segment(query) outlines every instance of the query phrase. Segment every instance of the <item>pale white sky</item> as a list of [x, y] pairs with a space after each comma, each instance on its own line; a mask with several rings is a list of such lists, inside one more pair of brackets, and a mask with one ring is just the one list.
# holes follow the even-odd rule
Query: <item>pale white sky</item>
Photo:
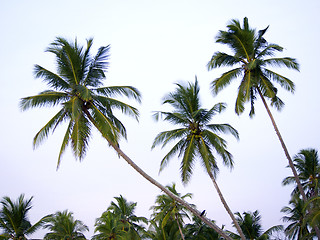
[[[259, 209], [265, 229], [282, 223], [280, 209], [289, 202], [291, 187], [281, 187], [281, 180], [292, 173], [286, 168], [287, 162], [266, 112], [259, 100], [256, 104], [256, 117], [250, 120], [247, 110], [240, 118], [233, 113], [237, 83], [233, 84], [214, 98], [209, 91], [209, 83], [222, 73], [224, 69], [207, 72], [206, 65], [214, 51], [229, 51], [225, 47], [215, 43], [214, 38], [219, 30], [224, 30], [229, 20], [233, 18], [242, 19], [247, 15], [251, 26], [260, 29], [270, 26], [265, 39], [285, 47], [284, 56], [296, 57], [301, 65], [301, 72], [278, 70], [296, 83], [296, 94], [291, 94], [279, 89], [279, 95], [287, 104], [281, 113], [273, 111], [274, 115], [291, 155], [295, 154], [301, 149], [310, 147], [319, 149], [320, 131], [318, 126], [319, 120], [320, 82], [317, 74], [319, 67], [319, 15], [320, 1], [266, 1], [160, 0], [119, 0], [81, 1], [77, 0], [33, 1], [3, 0], [0, 4], [0, 23], [1, 37], [0, 42], [1, 90], [2, 116], [0, 122], [0, 197], [9, 196], [15, 199], [20, 193], [25, 193], [27, 197], [34, 196], [33, 208], [29, 214], [33, 223], [44, 215], [67, 209], [74, 212], [75, 217], [85, 222], [90, 227], [89, 238], [93, 233], [95, 220], [109, 205], [113, 198], [121, 194], [130, 201], [138, 202], [137, 215], [150, 216], [149, 208], [160, 191], [141, 177], [111, 150], [98, 133], [93, 134], [87, 155], [82, 163], [76, 162], [69, 151], [64, 156], [60, 169], [56, 172], [56, 164], [62, 138], [65, 128], [61, 127], [42, 145], [34, 151], [32, 147], [32, 140], [37, 131], [52, 117], [57, 109], [36, 109], [21, 113], [18, 107], [19, 99], [47, 89], [45, 85], [33, 77], [33, 65], [37, 64], [55, 70], [54, 57], [43, 51], [58, 35], [73, 40], [76, 36], [83, 44], [86, 38], [94, 37], [94, 52], [99, 46], [111, 44], [110, 70], [107, 75], [106, 85], [133, 85], [143, 93], [142, 105], [136, 105], [141, 111], [140, 123], [126, 117], [120, 117], [128, 129], [128, 141], [121, 141], [121, 147], [138, 165], [164, 185], [176, 182], [178, 191], [185, 193], [190, 192], [194, 194], [192, 201], [200, 210], [206, 209], [209, 218], [216, 220], [220, 227], [223, 223], [232, 231], [231, 222], [220, 202], [210, 180], [198, 164], [190, 183], [186, 187], [181, 184], [179, 170], [180, 160], [173, 159], [168, 167], [158, 176], [159, 164], [167, 149], [149, 150], [156, 134], [172, 126], [151, 120], [152, 111], [162, 110], [161, 99], [167, 92], [174, 90], [176, 81], [193, 81], [196, 74], [200, 83], [203, 106], [207, 108], [220, 101], [228, 103], [228, 109], [214, 120], [220, 123], [229, 123], [240, 132], [240, 142], [227, 135], [229, 149], [234, 156], [235, 169], [231, 172], [220, 164], [221, 171], [218, 177], [218, 183], [233, 212], [253, 211]], [[42, 237], [44, 232], [39, 232], [32, 237]]]

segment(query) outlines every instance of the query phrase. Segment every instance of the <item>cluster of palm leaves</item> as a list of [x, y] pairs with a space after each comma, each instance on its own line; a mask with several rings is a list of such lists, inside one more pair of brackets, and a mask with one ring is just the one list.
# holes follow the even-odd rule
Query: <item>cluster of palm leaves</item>
[[[131, 166], [148, 181], [160, 189], [166, 195], [158, 202], [173, 201], [171, 208], [172, 213], [160, 217], [159, 212], [153, 221], [153, 229], [166, 229], [170, 232], [175, 224], [183, 240], [182, 221], [173, 214], [177, 209], [178, 204], [204, 224], [213, 230], [224, 239], [232, 239], [231, 235], [221, 228], [190, 204], [173, 189], [166, 188], [145, 172], [129, 157], [121, 149], [119, 143], [121, 137], [126, 138], [126, 128], [117, 116], [118, 111], [138, 119], [139, 114], [138, 110], [132, 106], [116, 99], [117, 95], [132, 98], [140, 103], [141, 99], [140, 91], [131, 86], [116, 86], [104, 87], [103, 82], [108, 65], [109, 46], [99, 48], [95, 56], [90, 55], [93, 39], [87, 40], [86, 48], [79, 45], [77, 41], [70, 42], [62, 38], [57, 38], [50, 46], [47, 51], [55, 55], [57, 62], [57, 69], [56, 73], [38, 65], [35, 66], [35, 76], [44, 80], [50, 89], [41, 92], [37, 95], [23, 98], [20, 103], [21, 109], [25, 110], [36, 107], [60, 106], [60, 110], [39, 130], [34, 139], [34, 147], [38, 146], [44, 139], [60, 125], [67, 123], [66, 132], [63, 138], [57, 166], [60, 165], [62, 155], [69, 143], [76, 158], [83, 159], [87, 150], [92, 128], [96, 128], [107, 141], [110, 146]], [[264, 37], [269, 27], [262, 30], [257, 31], [249, 26], [248, 19], [244, 18], [243, 25], [237, 20], [232, 20], [227, 27], [227, 31], [220, 31], [217, 36], [216, 41], [229, 47], [233, 53], [215, 52], [208, 64], [208, 70], [220, 67], [233, 67], [211, 83], [213, 95], [217, 94], [234, 80], [240, 79], [235, 107], [236, 114], [242, 114], [245, 109], [245, 103], [250, 102], [251, 108], [249, 115], [254, 117], [255, 111], [255, 102], [259, 96], [269, 116], [294, 176], [286, 180], [287, 184], [294, 181], [297, 187], [296, 194], [300, 194], [301, 199], [310, 206], [305, 211], [308, 215], [312, 215], [317, 206], [317, 181], [313, 180], [314, 187], [306, 192], [306, 185], [302, 179], [298, 163], [292, 160], [272, 114], [267, 101], [279, 111], [284, 104], [278, 95], [276, 84], [288, 91], [295, 92], [294, 82], [269, 68], [275, 66], [299, 70], [299, 65], [295, 59], [288, 57], [278, 58], [273, 56], [278, 52], [282, 52], [283, 48], [276, 44], [268, 43]], [[184, 84], [177, 84], [177, 89], [164, 97], [163, 104], [171, 105], [172, 111], [165, 112], [159, 111], [155, 114], [156, 119], [167, 121], [176, 126], [177, 128], [159, 133], [154, 140], [152, 148], [158, 145], [165, 146], [170, 143], [174, 143], [173, 147], [163, 158], [160, 165], [160, 171], [167, 166], [170, 160], [176, 156], [181, 159], [181, 178], [183, 183], [187, 184], [191, 178], [195, 161], [199, 160], [210, 178], [226, 211], [229, 215], [238, 233], [241, 240], [249, 239], [241, 225], [241, 215], [233, 214], [216, 181], [218, 170], [218, 160], [221, 159], [223, 164], [229, 167], [233, 167], [233, 156], [227, 149], [227, 143], [220, 134], [230, 133], [238, 139], [239, 135], [236, 129], [228, 124], [212, 123], [212, 117], [226, 109], [224, 103], [217, 103], [209, 109], [203, 108], [200, 102], [200, 90], [198, 80]], [[120, 226], [113, 231], [128, 232], [133, 236], [140, 232], [133, 227], [133, 223], [120, 209], [110, 208], [97, 221], [97, 225], [105, 223], [111, 227], [115, 224]], [[320, 239], [320, 234], [317, 224], [311, 224], [307, 230], [316, 233]], [[249, 216], [258, 221], [256, 212], [250, 213], [246, 212], [244, 219]], [[121, 196], [117, 201], [125, 201]], [[317, 219], [316, 213], [312, 219]], [[173, 224], [168, 225], [169, 219]]]

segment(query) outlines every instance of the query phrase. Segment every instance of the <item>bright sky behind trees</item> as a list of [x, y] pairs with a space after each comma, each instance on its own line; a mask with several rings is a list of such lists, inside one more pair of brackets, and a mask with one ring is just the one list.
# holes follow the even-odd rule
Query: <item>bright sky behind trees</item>
[[[264, 37], [270, 42], [275, 43], [286, 48], [281, 56], [296, 57], [301, 66], [300, 73], [284, 69], [278, 71], [295, 82], [297, 92], [293, 95], [279, 88], [279, 97], [287, 104], [281, 112], [272, 111], [291, 156], [306, 148], [320, 149], [319, 107], [320, 97], [319, 93], [320, 86], [317, 57], [320, 53], [319, 40], [320, 2], [316, 0], [303, 1], [260, 1], [160, 0], [100, 0], [84, 1], [80, 0], [32, 1], [5, 0], [0, 2], [0, 27], [1, 31], [0, 48], [2, 118], [0, 122], [0, 167], [0, 197], [8, 196], [14, 199], [24, 192], [27, 197], [34, 196], [33, 205], [30, 215], [33, 223], [45, 215], [67, 209], [74, 212], [74, 217], [83, 221], [90, 229], [88, 237], [92, 236], [94, 222], [109, 205], [113, 198], [121, 194], [129, 201], [138, 202], [136, 215], [150, 217], [149, 208], [154, 202], [159, 190], [146, 181], [116, 155], [99, 133], [93, 135], [87, 155], [82, 163], [76, 162], [69, 149], [63, 157], [60, 169], [55, 171], [61, 142], [65, 129], [61, 128], [36, 150], [32, 150], [32, 139], [37, 132], [53, 115], [54, 109], [37, 109], [21, 112], [18, 106], [20, 98], [36, 94], [45, 89], [44, 83], [33, 77], [33, 67], [36, 63], [55, 72], [55, 64], [53, 54], [43, 52], [58, 35], [72, 40], [76, 37], [80, 43], [85, 44], [85, 39], [94, 37], [93, 55], [100, 46], [111, 45], [110, 68], [104, 85], [132, 85], [140, 90], [143, 97], [141, 105], [133, 103], [140, 111], [141, 116], [139, 124], [129, 117], [120, 117], [128, 131], [128, 141], [121, 141], [120, 146], [138, 165], [164, 185], [176, 182], [178, 193], [194, 193], [192, 201], [200, 211], [205, 209], [209, 218], [216, 220], [218, 225], [226, 224], [231, 230], [231, 222], [203, 169], [197, 165], [190, 183], [184, 187], [181, 183], [179, 169], [180, 161], [172, 159], [170, 165], [158, 176], [160, 162], [167, 150], [158, 148], [151, 151], [152, 140], [158, 133], [172, 127], [167, 123], [152, 120], [152, 111], [164, 111], [166, 107], [161, 105], [161, 98], [167, 93], [175, 89], [174, 83], [184, 81], [194, 81], [194, 75], [198, 77], [202, 104], [206, 109], [218, 102], [227, 102], [227, 111], [213, 118], [220, 123], [228, 123], [238, 130], [240, 137], [239, 143], [231, 136], [225, 135], [229, 150], [234, 156], [235, 167], [232, 172], [222, 166], [217, 181], [233, 212], [260, 211], [265, 229], [281, 223], [281, 208], [289, 203], [291, 188], [281, 186], [282, 180], [292, 173], [287, 167], [287, 162], [267, 114], [259, 99], [256, 103], [256, 117], [249, 119], [249, 105], [239, 118], [234, 112], [237, 83], [233, 84], [214, 97], [209, 90], [210, 82], [227, 69], [216, 69], [208, 72], [206, 65], [215, 51], [229, 51], [226, 47], [215, 43], [214, 38], [220, 30], [226, 30], [227, 23], [234, 18], [241, 20], [248, 16], [250, 26], [260, 29], [270, 26]], [[43, 237], [40, 232], [34, 236]]]

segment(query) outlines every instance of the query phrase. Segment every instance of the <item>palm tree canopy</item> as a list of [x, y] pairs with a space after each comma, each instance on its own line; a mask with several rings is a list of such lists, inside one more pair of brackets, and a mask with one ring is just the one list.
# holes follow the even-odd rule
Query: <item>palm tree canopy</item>
[[187, 183], [191, 177], [196, 156], [200, 158], [204, 167], [208, 171], [216, 173], [218, 169], [215, 156], [212, 152], [214, 149], [222, 158], [225, 165], [232, 167], [233, 165], [232, 154], [226, 150], [227, 144], [225, 140], [218, 133], [230, 133], [238, 139], [238, 133], [233, 127], [228, 124], [214, 124], [210, 123], [213, 116], [221, 112], [227, 107], [222, 103], [215, 104], [212, 108], [208, 110], [201, 107], [199, 93], [200, 89], [196, 78], [195, 83], [189, 83], [187, 87], [177, 83], [177, 90], [164, 96], [163, 104], [168, 104], [173, 108], [173, 112], [156, 112], [154, 116], [158, 120], [160, 116], [164, 116], [164, 120], [181, 127], [171, 130], [162, 132], [157, 135], [153, 143], [152, 148], [161, 143], [164, 148], [169, 142], [178, 141], [174, 146], [161, 161], [160, 172], [166, 166], [171, 158], [176, 154], [183, 159], [180, 166], [182, 182]]
[[[303, 149], [297, 154], [293, 158], [294, 165], [297, 171], [299, 178], [304, 189], [306, 193], [307, 197], [313, 197], [318, 195], [319, 191], [320, 168], [318, 153], [317, 149], [313, 149]], [[293, 176], [289, 176], [283, 180], [283, 185], [291, 184], [296, 182]], [[297, 187], [293, 192], [293, 194], [299, 193]]]
[[81, 221], [79, 220], [75, 220], [73, 216], [73, 213], [66, 210], [62, 212], [57, 212], [48, 219], [46, 221], [46, 225], [45, 223], [44, 228], [48, 229], [51, 231], [45, 235], [44, 239], [47, 240], [57, 240], [64, 239], [68, 240], [79, 239], [86, 239], [85, 235], [82, 232], [89, 231], [88, 227]]
[[74, 155], [81, 160], [85, 155], [93, 126], [112, 144], [118, 144], [119, 137], [126, 137], [126, 129], [119, 119], [114, 114], [114, 110], [119, 110], [126, 114], [138, 118], [139, 113], [137, 109], [123, 102], [116, 100], [115, 97], [122, 96], [132, 98], [140, 102], [140, 93], [136, 88], [129, 86], [117, 86], [103, 87], [103, 80], [105, 80], [105, 73], [108, 68], [108, 62], [110, 46], [100, 47], [96, 55], [92, 56], [90, 52], [93, 43], [93, 39], [88, 40], [85, 48], [79, 45], [77, 41], [71, 42], [59, 37], [52, 43], [46, 51], [55, 55], [57, 66], [57, 73], [35, 64], [34, 72], [35, 78], [41, 78], [48, 85], [49, 89], [41, 92], [38, 95], [22, 98], [20, 102], [20, 106], [22, 110], [38, 107], [51, 107], [59, 105], [60, 109], [47, 124], [45, 124], [35, 136], [33, 143], [36, 148], [43, 140], [47, 138], [49, 133], [54, 131], [58, 125], [68, 121], [67, 129], [63, 139], [58, 159], [58, 165], [59, 167], [61, 157], [68, 145], [71, 144]]
[[[246, 238], [246, 239], [255, 240], [265, 240], [270, 239], [271, 235], [275, 232], [279, 231], [283, 229], [283, 225], [278, 225], [274, 226], [263, 232], [262, 227], [261, 220], [261, 216], [258, 210], [257, 210], [253, 212], [243, 212], [245, 213], [241, 214], [238, 212], [234, 214], [237, 216], [237, 220]], [[230, 233], [232, 234], [230, 235], [236, 239], [240, 239], [240, 237], [235, 234]]]
[[221, 52], [215, 52], [207, 65], [209, 70], [220, 67], [236, 67], [224, 73], [219, 77], [213, 81], [211, 86], [214, 94], [216, 94], [229, 84], [235, 79], [240, 77], [241, 81], [238, 89], [238, 93], [235, 106], [235, 110], [237, 114], [241, 114], [244, 110], [244, 103], [251, 101], [251, 110], [249, 116], [255, 115], [254, 104], [257, 92], [260, 91], [263, 96], [271, 100], [271, 104], [279, 110], [284, 104], [277, 95], [277, 89], [274, 85], [273, 82], [278, 84], [287, 91], [294, 92], [295, 86], [291, 80], [268, 68], [271, 67], [285, 67], [292, 69], [299, 70], [299, 65], [296, 59], [288, 57], [278, 58], [273, 56], [278, 52], [282, 52], [283, 48], [276, 44], [268, 43], [264, 37], [268, 27], [258, 32], [250, 27], [248, 22], [248, 18], [244, 18], [242, 27], [238, 20], [233, 19], [227, 27], [226, 31], [220, 31], [216, 37], [216, 42], [226, 45], [231, 49], [232, 54]]
[[32, 207], [32, 201], [33, 197], [25, 200], [24, 195], [25, 194], [21, 194], [15, 202], [10, 198], [6, 196], [1, 200], [2, 208], [0, 211], [0, 229], [4, 231], [0, 236], [10, 239], [26, 239], [26, 236], [32, 234], [42, 226], [44, 222], [49, 216], [49, 215], [41, 219], [36, 223], [32, 225], [29, 219], [28, 213]]

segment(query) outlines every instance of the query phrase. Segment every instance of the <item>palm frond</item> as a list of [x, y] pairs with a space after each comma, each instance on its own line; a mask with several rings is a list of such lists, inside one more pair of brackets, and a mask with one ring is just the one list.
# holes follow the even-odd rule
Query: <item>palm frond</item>
[[35, 136], [33, 140], [33, 146], [36, 147], [40, 145], [38, 144], [41, 144], [43, 140], [47, 138], [49, 133], [52, 129], [53, 132], [55, 128], [68, 117], [67, 112], [66, 114], [65, 109], [61, 109], [45, 126], [41, 128], [37, 134]]
[[180, 154], [181, 150], [182, 149], [183, 149], [185, 145], [185, 139], [181, 139], [181, 140], [177, 142], [165, 156], [162, 160], [160, 164], [159, 174], [164, 168], [165, 168], [173, 156], [179, 152]]
[[239, 139], [239, 134], [237, 130], [230, 125], [228, 124], [209, 124], [205, 126], [207, 127], [205, 128], [207, 128], [215, 132], [228, 133], [232, 134], [236, 139]]
[[45, 90], [47, 91], [40, 92], [38, 95], [26, 97], [21, 99], [20, 102], [20, 108], [24, 111], [31, 108], [40, 107], [51, 107], [64, 102], [69, 99], [69, 97], [66, 93], [62, 92], [57, 92], [49, 90]]
[[280, 86], [286, 90], [291, 92], [294, 93], [295, 89], [295, 84], [289, 79], [275, 72], [268, 69], [263, 69], [263, 72], [265, 76], [269, 79], [271, 79], [275, 81], [280, 84]]
[[134, 99], [140, 103], [141, 101], [141, 94], [138, 89], [135, 88], [131, 86], [109, 86], [111, 87], [106, 87], [93, 89], [91, 90], [99, 94], [105, 95], [107, 97], [121, 96], [125, 96], [129, 98], [133, 98]]
[[65, 90], [70, 89], [70, 85], [63, 79], [58, 75], [44, 68], [39, 65], [35, 65], [34, 70], [34, 74], [36, 78], [42, 78], [49, 86], [57, 90]]
[[287, 67], [289, 69], [293, 69], [299, 71], [299, 64], [295, 58], [285, 57], [283, 58], [271, 58], [263, 60], [267, 65], [279, 67]]
[[162, 132], [157, 135], [154, 140], [151, 148], [153, 149], [156, 146], [160, 144], [162, 144], [162, 148], [164, 147], [170, 142], [188, 135], [188, 130], [184, 128], [178, 128], [180, 129], [176, 129]]
[[61, 162], [61, 158], [64, 152], [70, 141], [71, 131], [72, 131], [74, 122], [72, 121], [70, 121], [64, 137], [62, 142], [58, 158], [57, 165], [57, 170], [59, 167]]
[[195, 136], [191, 135], [190, 138], [191, 139], [188, 139], [184, 147], [184, 149], [181, 148], [179, 155], [181, 155], [183, 156], [182, 161], [180, 167], [182, 181], [184, 184], [188, 183], [192, 175], [195, 157], [196, 157], [196, 147], [195, 140], [196, 142]]
[[212, 81], [211, 85], [212, 93], [215, 95], [224, 88], [231, 83], [232, 80], [235, 79], [242, 74], [242, 68], [236, 68], [222, 74], [221, 76], [213, 81]]
[[207, 65], [208, 70], [211, 70], [218, 67], [225, 67], [223, 66], [231, 67], [237, 64], [241, 63], [241, 59], [237, 58], [234, 56], [221, 52], [215, 52], [211, 58]]

